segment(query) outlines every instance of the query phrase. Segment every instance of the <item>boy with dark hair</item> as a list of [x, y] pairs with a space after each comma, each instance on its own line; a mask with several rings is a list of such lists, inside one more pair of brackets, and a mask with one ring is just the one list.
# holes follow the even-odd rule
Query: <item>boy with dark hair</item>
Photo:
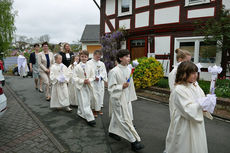
[[132, 120], [132, 115], [130, 112], [130, 108], [131, 102], [137, 99], [135, 90], [132, 78], [129, 83], [127, 81], [129, 78], [131, 71], [128, 65], [130, 61], [130, 55], [129, 51], [125, 49], [122, 49], [118, 51], [117, 55], [117, 59], [118, 65], [109, 72], [108, 85], [108, 90], [110, 94], [110, 109], [111, 119], [109, 127], [109, 136], [119, 141], [120, 141], [121, 137], [125, 138], [127, 140], [131, 143], [131, 149], [135, 151], [143, 149], [144, 147], [140, 142], [141, 140], [139, 136], [134, 127]]
[[74, 67], [73, 78], [74, 84], [75, 82], [75, 87], [77, 95], [78, 103], [78, 109], [77, 113], [80, 117], [85, 118], [89, 126], [95, 126], [96, 124], [94, 116], [92, 111], [90, 101], [95, 98], [94, 97], [93, 93], [92, 82], [94, 81], [95, 77], [94, 71], [93, 71], [92, 67], [87, 64], [88, 57], [89, 55], [88, 51], [84, 51], [86, 50], [80, 52], [80, 63]]

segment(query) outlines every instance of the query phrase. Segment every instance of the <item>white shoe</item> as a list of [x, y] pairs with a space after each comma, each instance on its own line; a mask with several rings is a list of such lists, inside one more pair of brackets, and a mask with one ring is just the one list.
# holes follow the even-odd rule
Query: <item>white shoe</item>
[[67, 112], [71, 112], [72, 110], [70, 107], [66, 107], [65, 109]]

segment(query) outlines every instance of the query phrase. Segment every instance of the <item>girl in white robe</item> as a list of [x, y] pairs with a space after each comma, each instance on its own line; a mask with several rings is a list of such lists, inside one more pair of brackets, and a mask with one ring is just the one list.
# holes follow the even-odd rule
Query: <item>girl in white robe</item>
[[70, 103], [69, 100], [69, 96], [67, 84], [69, 81], [70, 76], [68, 68], [63, 64], [61, 63], [62, 61], [62, 56], [58, 54], [56, 55], [55, 56], [55, 64], [52, 65], [50, 71], [50, 78], [52, 86], [50, 108], [55, 108], [59, 109], [61, 108], [65, 108], [66, 111], [71, 111], [73, 110], [69, 108]]
[[181, 62], [186, 61], [190, 61], [191, 59], [191, 54], [190, 52], [186, 50], [182, 50], [178, 48], [178, 49], [175, 50], [177, 62], [173, 69], [169, 74], [168, 79], [170, 91], [171, 91], [175, 88], [174, 87], [176, 76], [177, 68]]
[[131, 101], [133, 101], [137, 99], [135, 90], [132, 78], [129, 84], [127, 81], [129, 78], [131, 72], [129, 67], [128, 66], [128, 65], [130, 61], [130, 54], [128, 50], [123, 50], [123, 49], [118, 52], [117, 56], [117, 60], [119, 64], [109, 72], [108, 85], [108, 90], [110, 94], [110, 109], [111, 119], [109, 127], [109, 136], [119, 141], [121, 136], [122, 137], [127, 140], [131, 143], [131, 148], [135, 151], [136, 151], [141, 149], [145, 147], [139, 142], [141, 141], [140, 137], [136, 131], [136, 129], [135, 129], [132, 121], [133, 117], [130, 109]]
[[92, 59], [86, 63], [89, 64], [91, 68], [92, 67], [95, 73], [95, 79], [92, 83], [93, 91], [95, 99], [95, 100], [91, 102], [91, 106], [94, 112], [94, 116], [97, 117], [97, 113], [100, 113], [98, 114], [103, 115], [102, 111], [101, 110], [102, 105], [103, 107], [104, 95], [104, 85], [106, 81], [107, 83], [107, 74], [106, 70], [105, 65], [104, 63], [100, 61], [102, 54], [100, 50], [95, 50], [94, 52], [93, 59]]
[[75, 88], [75, 86], [73, 78], [74, 67], [76, 67], [79, 61], [79, 56], [72, 56], [71, 58], [71, 62], [69, 67], [68, 67], [70, 74], [70, 80], [68, 84], [68, 88], [70, 100], [70, 105], [73, 106], [78, 106], [77, 94]]
[[81, 62], [74, 68], [73, 77], [74, 82], [77, 95], [78, 103], [78, 109], [77, 114], [81, 117], [85, 119], [90, 126], [95, 126], [96, 123], [95, 120], [93, 113], [91, 109], [91, 100], [94, 98], [92, 85], [91, 85], [95, 78], [95, 75], [93, 69], [87, 64], [88, 56], [89, 55], [88, 51], [81, 51], [80, 54], [80, 60]]
[[190, 62], [182, 62], [179, 66], [177, 71], [176, 78], [176, 83], [175, 90], [172, 91], [170, 99], [170, 103], [171, 103], [170, 107], [171, 120], [169, 129], [167, 134], [166, 141], [166, 148], [165, 152], [168, 153], [208, 153], [206, 135], [204, 123], [204, 115], [208, 113], [211, 119], [210, 113], [206, 112], [206, 108], [201, 104], [204, 103], [211, 105], [214, 99], [215, 102], [215, 95], [211, 95], [212, 99], [205, 97], [205, 94], [196, 82], [198, 69], [194, 63]]

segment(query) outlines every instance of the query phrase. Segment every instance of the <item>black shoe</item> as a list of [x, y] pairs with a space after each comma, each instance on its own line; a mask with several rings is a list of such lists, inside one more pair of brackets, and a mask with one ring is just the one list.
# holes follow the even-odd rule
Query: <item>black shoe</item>
[[94, 119], [93, 121], [87, 122], [88, 125], [92, 127], [95, 127], [96, 125], [96, 123]]
[[144, 147], [144, 145], [137, 141], [136, 141], [132, 143], [131, 144], [131, 148], [133, 151], [137, 151], [143, 149]]
[[109, 133], [109, 136], [114, 139], [118, 141], [121, 141], [121, 139], [118, 135], [111, 133]]

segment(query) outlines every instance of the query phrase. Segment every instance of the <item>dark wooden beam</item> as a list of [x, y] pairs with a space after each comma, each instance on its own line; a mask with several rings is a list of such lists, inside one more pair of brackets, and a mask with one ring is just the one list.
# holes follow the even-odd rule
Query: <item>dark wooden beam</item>
[[93, 0], [96, 5], [100, 11], [100, 9], [101, 9], [99, 5], [96, 1], [97, 0]]

